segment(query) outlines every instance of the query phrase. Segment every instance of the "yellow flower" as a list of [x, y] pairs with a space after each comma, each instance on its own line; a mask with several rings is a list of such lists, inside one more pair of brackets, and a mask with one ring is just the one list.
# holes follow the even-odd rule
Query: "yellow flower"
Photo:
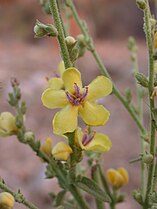
[[99, 76], [95, 79], [87, 86], [84, 89], [82, 86], [81, 75], [79, 71], [75, 68], [69, 68], [64, 71], [62, 78], [64, 84], [65, 90], [59, 89], [60, 90], [48, 88], [43, 92], [42, 97], [42, 101], [44, 105], [48, 108], [63, 108], [61, 111], [57, 112], [53, 119], [53, 123], [54, 133], [61, 135], [68, 132], [73, 132], [77, 128], [78, 124], [78, 115], [83, 119], [86, 124], [93, 126], [99, 126], [104, 125], [107, 121], [110, 115], [109, 111], [105, 109], [102, 105], [97, 105], [96, 100], [102, 97], [110, 94], [112, 90], [112, 85], [111, 81], [107, 78], [103, 76]]
[[4, 192], [0, 193], [0, 209], [12, 209], [14, 205], [15, 199], [14, 201], [14, 197], [9, 193], [7, 192]]
[[111, 141], [110, 140], [107, 136], [102, 133], [97, 133], [92, 131], [91, 130], [89, 134], [89, 129], [87, 128], [84, 134], [81, 129], [82, 128], [78, 128], [75, 132], [75, 140], [76, 144], [80, 146], [82, 150], [91, 150], [95, 152], [105, 152], [109, 151], [112, 145]]
[[63, 88], [64, 86], [62, 78], [61, 78], [64, 71], [65, 71], [65, 68], [64, 63], [65, 62], [61, 61], [58, 66], [60, 75], [61, 77], [54, 77], [49, 79], [48, 80], [48, 88], [50, 88], [54, 90], [64, 89]]
[[107, 174], [107, 178], [109, 182], [113, 187], [118, 188], [122, 187], [127, 184], [128, 184], [129, 179], [128, 172], [123, 168], [118, 168], [117, 170], [113, 169], [108, 169]]
[[52, 154], [55, 159], [56, 160], [60, 160], [64, 161], [68, 160], [69, 157], [72, 152], [72, 150], [70, 146], [64, 142], [60, 142], [56, 144], [52, 150]]
[[15, 117], [9, 112], [2, 112], [0, 115], [0, 136], [5, 137], [5, 136], [9, 136], [15, 134], [17, 130]]
[[40, 149], [40, 150], [50, 157], [52, 156], [52, 139], [49, 137], [48, 137], [41, 146]]

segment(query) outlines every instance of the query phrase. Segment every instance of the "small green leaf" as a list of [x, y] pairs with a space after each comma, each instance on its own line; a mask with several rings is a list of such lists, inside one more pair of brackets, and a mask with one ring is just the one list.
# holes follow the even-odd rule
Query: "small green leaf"
[[108, 195], [101, 189], [100, 188], [94, 181], [86, 177], [80, 177], [80, 176], [76, 179], [76, 183], [75, 181], [74, 185], [85, 191], [93, 196], [97, 199], [104, 202], [110, 202], [110, 199]]
[[67, 191], [63, 190], [59, 192], [56, 196], [53, 202], [53, 206], [56, 207], [60, 206], [61, 205], [62, 205], [64, 197], [66, 193], [66, 192]]

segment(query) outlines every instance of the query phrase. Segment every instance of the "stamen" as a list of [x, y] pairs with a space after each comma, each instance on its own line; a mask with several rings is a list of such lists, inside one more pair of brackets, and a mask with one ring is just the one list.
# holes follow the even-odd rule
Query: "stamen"
[[95, 130], [93, 133], [89, 135], [86, 133], [85, 132], [84, 136], [87, 135], [86, 140], [85, 139], [84, 142], [82, 138], [82, 144], [85, 146], [90, 143], [95, 136], [96, 132]]
[[73, 103], [75, 104], [73, 105], [77, 105], [76, 106], [80, 104], [80, 99], [78, 97], [77, 99], [74, 99]]
[[80, 89], [77, 84], [78, 83], [74, 83], [75, 93], [76, 93], [76, 97], [79, 97], [80, 95]]
[[88, 86], [86, 86], [84, 91], [81, 97], [82, 102], [86, 97], [88, 93]]
[[74, 98], [67, 92], [66, 91], [66, 95], [69, 101], [72, 103], [74, 102]]
[[82, 142], [83, 146], [84, 145], [87, 139], [88, 135], [88, 133], [86, 131], [85, 134], [83, 135]]

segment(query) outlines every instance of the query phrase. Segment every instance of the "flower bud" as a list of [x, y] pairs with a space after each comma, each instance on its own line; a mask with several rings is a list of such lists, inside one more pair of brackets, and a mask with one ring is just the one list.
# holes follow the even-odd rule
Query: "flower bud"
[[128, 184], [129, 178], [127, 170], [121, 167], [122, 168], [118, 168], [117, 170], [121, 175], [123, 178], [123, 185], [124, 185]]
[[49, 136], [42, 145], [41, 144], [40, 150], [46, 154], [47, 155], [51, 157], [52, 155], [52, 140]]
[[9, 193], [7, 192], [4, 192], [0, 193], [0, 209], [12, 209], [14, 205], [15, 199], [14, 201], [14, 197]]
[[134, 190], [132, 194], [134, 198], [138, 203], [142, 204], [143, 202], [141, 193], [138, 191]]
[[66, 42], [68, 46], [74, 46], [76, 42], [75, 38], [74, 38], [71, 36], [67, 36], [65, 39]]
[[58, 36], [58, 32], [54, 25], [50, 24], [44, 24], [40, 22], [37, 20], [36, 24], [34, 28], [35, 38], [41, 38], [45, 36], [51, 36], [53, 37]]
[[113, 169], [108, 169], [107, 174], [107, 178], [109, 182], [113, 187], [118, 188], [119, 188], [127, 184], [129, 179], [128, 174], [128, 172], [123, 168], [118, 168], [117, 170]]
[[153, 160], [153, 155], [149, 154], [145, 154], [143, 157], [143, 162], [147, 164], [151, 164]]
[[35, 138], [35, 136], [33, 132], [29, 131], [25, 133], [24, 136], [24, 141], [26, 142], [30, 142], [34, 140]]
[[153, 89], [153, 91], [151, 97], [153, 100], [156, 95], [157, 97], [157, 87], [156, 85]]
[[56, 144], [52, 150], [52, 154], [55, 159], [56, 160], [60, 160], [64, 161], [68, 160], [69, 157], [72, 152], [72, 151], [71, 147], [67, 144], [63, 142], [60, 142]]
[[135, 75], [136, 79], [140, 85], [147, 88], [148, 86], [148, 80], [144, 74], [140, 73], [136, 73]]
[[136, 0], [137, 7], [142, 10], [144, 10], [146, 8], [146, 4], [145, 0]]
[[15, 117], [9, 112], [2, 112], [0, 115], [0, 136], [4, 137], [6, 136], [10, 136], [16, 133], [17, 130]]
[[109, 169], [107, 172], [107, 178], [109, 182], [113, 187], [118, 188], [122, 187], [123, 183], [123, 179], [121, 175], [120, 176], [119, 172], [113, 169]]

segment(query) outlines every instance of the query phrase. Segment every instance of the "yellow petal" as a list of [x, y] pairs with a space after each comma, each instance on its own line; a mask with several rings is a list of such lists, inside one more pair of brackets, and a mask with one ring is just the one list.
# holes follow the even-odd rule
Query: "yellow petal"
[[82, 128], [77, 128], [75, 132], [75, 137], [74, 135], [75, 139], [74, 137], [75, 141], [75, 144], [83, 149], [84, 149], [84, 147], [82, 143], [83, 133], [81, 129]]
[[107, 172], [107, 178], [110, 184], [114, 187], [119, 188], [123, 186], [123, 179], [119, 172], [113, 169], [108, 169]]
[[54, 133], [60, 135], [64, 134], [68, 132], [72, 132], [77, 128], [78, 120], [78, 106], [73, 106], [69, 104], [60, 111], [56, 113], [56, 115], [54, 117], [53, 121], [53, 125]]
[[67, 144], [63, 142], [60, 142], [56, 144], [53, 149], [52, 152], [53, 157], [57, 160], [62, 160], [66, 161], [69, 157], [72, 152], [72, 151], [71, 147]]
[[41, 146], [40, 149], [40, 150], [46, 154], [46, 155], [51, 156], [52, 148], [52, 139], [49, 137], [48, 137]]
[[110, 114], [109, 111], [104, 108], [104, 106], [95, 104], [87, 101], [87, 102], [84, 103], [84, 106], [80, 107], [79, 111], [80, 115], [80, 116], [84, 121], [87, 124], [93, 126], [102, 126], [106, 123], [109, 118]]
[[128, 184], [129, 178], [127, 170], [123, 168], [118, 168], [117, 170], [121, 175], [123, 178], [123, 185], [124, 185]]
[[67, 98], [64, 90], [54, 90], [50, 88], [49, 88], [47, 89], [43, 92], [41, 99], [43, 104], [43, 105], [47, 107], [48, 108], [61, 108], [65, 107], [68, 103], [68, 99]]
[[68, 68], [68, 70], [67, 68], [63, 74], [62, 78], [64, 83], [65, 89], [72, 94], [75, 92], [74, 84], [76, 83], [79, 88], [82, 89], [82, 85], [81, 76], [80, 72], [75, 68]]
[[104, 96], [105, 96], [109, 95], [112, 91], [112, 84], [111, 80], [104, 76], [99, 76], [91, 82], [88, 87], [88, 91], [87, 100], [95, 100]]
[[61, 78], [56, 78], [58, 77], [54, 78], [50, 78], [48, 81], [48, 88], [50, 88], [54, 90], [59, 90], [63, 88], [63, 82]]
[[61, 61], [58, 66], [60, 74], [61, 78], [63, 74], [65, 70], [65, 68], [64, 61]]
[[109, 151], [112, 145], [112, 144], [109, 138], [107, 137], [109, 136], [107, 136], [102, 133], [96, 133], [94, 137], [90, 143], [85, 146], [84, 147], [85, 150], [91, 150], [95, 152], [105, 152]]

